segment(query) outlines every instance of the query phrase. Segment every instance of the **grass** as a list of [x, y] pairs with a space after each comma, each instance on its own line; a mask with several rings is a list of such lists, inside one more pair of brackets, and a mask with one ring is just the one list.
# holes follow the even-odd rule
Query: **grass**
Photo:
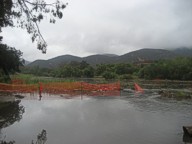
[[96, 77], [94, 78], [61, 78], [49, 77], [37, 76], [30, 74], [14, 74], [16, 75], [12, 75], [11, 78], [13, 80], [21, 80], [26, 84], [38, 84], [39, 82], [44, 83], [62, 82], [74, 82], [81, 81], [91, 83], [102, 83], [104, 84], [116, 82], [118, 80], [106, 80], [103, 78]]
[[56, 78], [50, 77], [44, 77], [36, 76], [29, 74], [15, 74], [17, 75], [12, 75], [11, 78], [12, 80], [16, 79], [21, 80], [26, 84], [38, 84], [39, 82], [44, 83], [59, 82], [71, 82], [75, 80], [69, 79]]

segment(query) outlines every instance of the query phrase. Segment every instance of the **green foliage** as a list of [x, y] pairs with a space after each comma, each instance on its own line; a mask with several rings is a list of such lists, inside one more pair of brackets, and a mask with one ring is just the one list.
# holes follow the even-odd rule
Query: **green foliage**
[[94, 68], [90, 66], [86, 67], [83, 71], [83, 76], [89, 78], [95, 77], [94, 76]]
[[143, 67], [139, 72], [139, 76], [140, 78], [151, 79], [162, 79], [179, 80], [192, 80], [192, 58], [175, 58], [177, 59], [168, 60], [164, 60], [158, 61], [153, 64]]
[[192, 58], [175, 58], [177, 59], [167, 60], [162, 60], [154, 62], [155, 63], [139, 66], [141, 65], [135, 65], [130, 63], [126, 64], [127, 63], [111, 64], [99, 64], [94, 68], [84, 61], [80, 62], [72, 62], [68, 64], [55, 69], [50, 70], [52, 69], [47, 70], [38, 68], [39, 67], [33, 68], [29, 68], [27, 72], [39, 76], [49, 76], [65, 78], [84, 77], [88, 78], [97, 77], [102, 77], [106, 79], [111, 79], [118, 78], [122, 80], [127, 79], [125, 80], [141, 78], [148, 79], [160, 79], [181, 80], [192, 80]]
[[11, 10], [13, 5], [12, 0], [8, 0], [4, 1], [6, 0], [1, 0], [0, 3], [0, 28], [2, 27], [9, 26], [7, 25], [12, 26], [13, 24], [13, 22], [10, 17], [11, 17], [12, 13], [13, 14]]
[[87, 62], [83, 60], [83, 61], [77, 64], [76, 67], [80, 67], [78, 68], [82, 70], [88, 67], [89, 65]]
[[72, 77], [73, 73], [73, 70], [71, 66], [67, 65], [65, 66], [61, 69], [61, 77]]
[[129, 80], [133, 79], [133, 76], [130, 74], [123, 74], [125, 75], [121, 75], [119, 78], [122, 80]]
[[21, 59], [22, 53], [21, 51], [14, 49], [16, 48], [8, 47], [8, 46], [4, 44], [0, 44], [0, 72], [4, 80], [4, 81], [8, 81], [10, 79], [9, 76], [10, 73], [19, 72], [19, 68], [22, 64], [23, 66], [24, 61]]
[[72, 78], [83, 77], [90, 78], [94, 77], [94, 72], [95, 72], [94, 68], [89, 65], [86, 61], [81, 61], [83, 62], [72, 62], [68, 64], [66, 64], [57, 68], [53, 69], [48, 69], [42, 68], [44, 69], [37, 67], [28, 67], [22, 68], [22, 73], [28, 74], [32, 74], [38, 76], [50, 76], [55, 77], [68, 78]]
[[119, 63], [121, 64], [116, 64], [115, 69], [116, 74], [120, 75], [127, 74], [132, 74], [134, 71], [134, 69], [131, 64], [127, 64]]
[[60, 78], [46, 77], [34, 75], [28, 74], [18, 74], [14, 75], [10, 78], [15, 79], [23, 80], [25, 82], [23, 83], [30, 84], [38, 84], [40, 82], [44, 83], [59, 82], [70, 82], [74, 80], [72, 79], [66, 79]]
[[35, 75], [40, 76], [44, 75], [45, 76], [59, 77], [63, 78], [78, 77], [92, 78], [96, 76], [101, 76], [107, 79], [111, 79], [118, 78], [118, 74], [121, 78], [129, 79], [133, 79], [132, 78], [133, 73], [137, 73], [138, 69], [137, 67], [132, 64], [126, 64], [122, 63], [118, 64], [100, 64], [96, 65], [96, 69], [91, 66], [85, 61], [79, 62], [74, 62], [74, 61], [70, 63], [62, 66], [58, 68], [53, 69], [49, 71], [47, 69], [47, 75], [45, 75], [45, 69], [44, 71], [42, 70], [38, 67], [27, 68], [23, 68], [22, 73], [34, 74]]
[[105, 64], [98, 64], [100, 65], [96, 65], [96, 75], [98, 76], [102, 75], [106, 70], [107, 72], [107, 65]]
[[117, 76], [115, 73], [111, 72], [104, 72], [102, 76], [106, 79], [108, 80], [111, 79], [115, 79]]
[[100, 64], [96, 66], [96, 74], [97, 76], [102, 75], [104, 74], [102, 73], [108, 72], [112, 72], [118, 75], [131, 74], [132, 74], [137, 71], [137, 69], [133, 64], [127, 63], [119, 63], [117, 64]]

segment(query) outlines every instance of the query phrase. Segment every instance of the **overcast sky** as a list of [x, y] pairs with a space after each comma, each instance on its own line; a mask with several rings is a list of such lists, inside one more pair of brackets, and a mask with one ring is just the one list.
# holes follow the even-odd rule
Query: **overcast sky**
[[192, 0], [69, 0], [62, 2], [68, 2], [68, 6], [64, 11], [62, 20], [58, 20], [55, 24], [49, 24], [49, 21], [43, 21], [40, 25], [41, 32], [48, 44], [47, 53], [43, 54], [38, 50], [36, 48], [36, 44], [32, 43], [30, 35], [27, 34], [26, 30], [23, 30], [15, 28], [3, 28], [3, 42], [9, 45], [21, 50], [25, 59], [31, 61], [38, 59], [47, 59], [62, 55], [69, 54], [83, 57], [84, 56], [95, 54], [111, 53], [120, 55], [125, 53], [143, 48], [165, 48], [192, 47]]

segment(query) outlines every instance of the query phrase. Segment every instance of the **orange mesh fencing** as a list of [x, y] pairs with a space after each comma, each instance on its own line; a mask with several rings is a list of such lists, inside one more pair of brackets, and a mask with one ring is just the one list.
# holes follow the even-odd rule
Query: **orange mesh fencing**
[[77, 82], [58, 82], [54, 83], [48, 83], [42, 84], [42, 92], [50, 93], [59, 94], [65, 93], [70, 91], [74, 91], [81, 90], [81, 83]]
[[16, 93], [14, 92], [21, 93], [31, 93], [37, 91], [38, 91], [38, 85], [34, 85], [33, 83], [33, 85], [25, 84], [11, 85], [13, 84], [6, 84], [0, 83], [0, 91], [11, 92]]
[[78, 95], [83, 94], [95, 96], [100, 95], [117, 95], [117, 92], [119, 96], [120, 88], [120, 84], [119, 82], [107, 84], [92, 84], [84, 82], [51, 82], [53, 83], [48, 83], [30, 84], [6, 84], [0, 83], [0, 91], [23, 93], [32, 93], [37, 92], [55, 94], [63, 94]]
[[15, 84], [13, 85], [20, 84], [25, 84], [25, 81], [21, 79], [12, 79], [11, 82], [11, 84]]

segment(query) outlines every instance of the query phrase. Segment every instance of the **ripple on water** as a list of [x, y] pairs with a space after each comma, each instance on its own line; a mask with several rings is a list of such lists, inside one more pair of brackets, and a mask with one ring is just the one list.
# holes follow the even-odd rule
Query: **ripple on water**
[[154, 143], [158, 144], [167, 143], [171, 143], [178, 144], [182, 143], [182, 126], [187, 125], [192, 123], [192, 101], [185, 100], [179, 101], [172, 99], [160, 99], [158, 94], [155, 92], [148, 92], [143, 94], [123, 93], [120, 97], [116, 96], [112, 97], [90, 97], [84, 96], [82, 100], [80, 96], [68, 99], [58, 96], [58, 98], [53, 99], [51, 95], [46, 99], [42, 98], [40, 102], [36, 96], [36, 99], [31, 100], [29, 95], [29, 99], [21, 100], [21, 104], [25, 107], [25, 112], [21, 120], [6, 128], [1, 131], [3, 135], [6, 135], [6, 141], [14, 140], [18, 143], [29, 143], [33, 139], [34, 141], [38, 133], [45, 129], [47, 133], [47, 144], [58, 144], [63, 143], [72, 144], [76, 143], [81, 144], [89, 143], [96, 144], [102, 143], [103, 144], [123, 144], [127, 143], [136, 144], [140, 143], [145, 144]]
[[135, 108], [141, 111], [147, 111], [154, 112], [158, 111], [165, 112], [180, 112], [180, 113], [184, 112], [188, 114], [191, 114], [192, 112], [192, 100], [181, 100], [179, 101], [175, 99], [164, 99], [160, 98], [160, 94], [159, 96], [156, 92], [150, 92], [152, 93], [147, 92], [149, 93], [139, 94], [131, 93], [122, 95], [122, 99], [129, 101], [129, 102], [135, 106]]

